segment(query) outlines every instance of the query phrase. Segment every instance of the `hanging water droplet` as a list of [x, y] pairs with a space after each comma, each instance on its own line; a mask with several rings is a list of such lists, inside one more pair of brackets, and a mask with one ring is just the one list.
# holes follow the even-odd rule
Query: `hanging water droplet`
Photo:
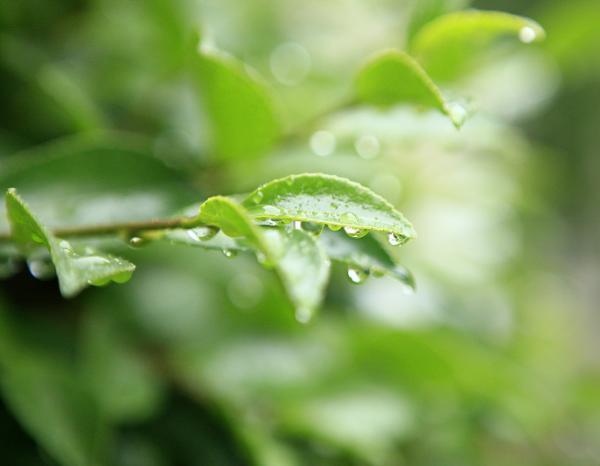
[[537, 36], [536, 32], [533, 28], [529, 26], [524, 26], [526, 27], [521, 28], [519, 32], [519, 37], [520, 41], [526, 44], [532, 43], [532, 42], [536, 40]]
[[336, 143], [336, 138], [332, 132], [321, 130], [316, 132], [311, 136], [309, 144], [311, 149], [316, 155], [324, 157], [331, 155], [335, 151]]
[[348, 277], [352, 283], [356, 284], [360, 284], [364, 282], [369, 276], [369, 272], [361, 268], [358, 268], [353, 266], [349, 266], [347, 272]]
[[354, 227], [353, 227], [348, 226], [344, 227], [344, 230], [347, 235], [352, 238], [361, 238], [368, 234], [368, 230], [358, 228]]
[[218, 228], [213, 227], [209, 226], [202, 226], [186, 230], [188, 237], [195, 241], [205, 241], [210, 239], [215, 236], [219, 232]]
[[322, 224], [311, 222], [303, 222], [302, 225], [302, 229], [312, 234], [317, 235], [317, 236], [321, 234], [324, 228], [324, 225]]
[[399, 246], [407, 242], [408, 238], [405, 236], [396, 233], [390, 232], [388, 235], [388, 243], [392, 246]]
[[372, 135], [364, 135], [359, 137], [356, 141], [354, 145], [356, 151], [360, 157], [364, 159], [369, 160], [376, 158], [379, 154], [380, 150], [380, 143], [378, 138]]
[[136, 236], [133, 236], [129, 239], [128, 244], [132, 247], [137, 248], [143, 246], [147, 242], [144, 238]]
[[38, 279], [42, 280], [46, 280], [51, 278], [55, 276], [55, 269], [53, 264], [50, 260], [44, 259], [31, 259], [27, 261], [27, 265], [31, 275]]
[[302, 222], [300, 221], [293, 221], [292, 224], [292, 229], [295, 230], [301, 230], [302, 228]]
[[313, 311], [310, 308], [306, 307], [298, 307], [295, 312], [295, 316], [296, 320], [300, 323], [305, 324], [309, 323], [313, 315]]
[[446, 109], [449, 116], [455, 126], [459, 128], [464, 124], [468, 116], [468, 112], [464, 105], [457, 102], [451, 102], [446, 105]]
[[232, 258], [236, 257], [237, 253], [237, 251], [230, 249], [222, 249], [222, 252], [226, 258]]
[[327, 225], [330, 230], [336, 232], [334, 231], [339, 231], [342, 227], [341, 225], [337, 224], [329, 224]]

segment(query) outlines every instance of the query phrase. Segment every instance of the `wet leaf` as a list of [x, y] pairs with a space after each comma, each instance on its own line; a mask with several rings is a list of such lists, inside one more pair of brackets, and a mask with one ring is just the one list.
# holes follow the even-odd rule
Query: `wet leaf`
[[244, 200], [243, 204], [254, 218], [310, 222], [324, 224], [334, 229], [349, 228], [359, 233], [363, 231], [381, 231], [395, 234], [406, 239], [414, 238], [416, 234], [410, 222], [385, 199], [359, 184], [336, 176], [320, 174], [303, 174], [290, 176], [266, 183], [254, 191]]
[[464, 122], [467, 112], [461, 105], [447, 101], [441, 91], [418, 62], [407, 54], [397, 50], [387, 50], [373, 56], [363, 67], [358, 74], [356, 83], [358, 98], [364, 102], [381, 106], [389, 106], [401, 103], [408, 103], [436, 109], [448, 116], [456, 127], [460, 127]]
[[194, 59], [192, 66], [194, 79], [201, 97], [201, 102], [211, 122], [214, 147], [219, 157], [226, 159], [249, 159], [259, 157], [270, 148], [280, 132], [279, 119], [276, 114], [273, 100], [257, 73], [246, 65], [223, 52], [207, 46], [203, 44]]
[[504, 36], [511, 36], [527, 43], [543, 40], [545, 36], [543, 28], [536, 22], [528, 18], [500, 12], [490, 11], [467, 10], [459, 12], [450, 13], [439, 17], [424, 25], [417, 33], [412, 43], [411, 54], [417, 58], [433, 79], [442, 80], [449, 80], [458, 77], [467, 66], [484, 51], [494, 40]]
[[19, 244], [26, 255], [30, 255], [34, 250], [42, 246], [48, 249], [57, 274], [61, 293], [66, 297], [72, 297], [89, 285], [104, 285], [112, 281], [120, 283], [126, 282], [131, 276], [135, 268], [132, 263], [117, 257], [93, 251], [82, 247], [74, 248], [68, 241], [57, 238], [42, 225], [37, 220], [17, 194], [15, 190], [9, 190], [6, 195], [6, 206], [14, 240]]
[[319, 240], [329, 258], [360, 270], [368, 271], [372, 274], [388, 275], [400, 281], [412, 289], [416, 287], [414, 277], [410, 271], [396, 262], [380, 243], [371, 234], [359, 239], [349, 237], [342, 232], [337, 232], [325, 231], [320, 235]]

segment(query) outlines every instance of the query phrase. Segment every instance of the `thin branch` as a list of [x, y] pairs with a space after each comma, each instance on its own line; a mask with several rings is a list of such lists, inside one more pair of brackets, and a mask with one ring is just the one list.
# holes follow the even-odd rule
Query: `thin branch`
[[[121, 235], [132, 236], [146, 232], [180, 228], [187, 229], [203, 225], [193, 217], [176, 217], [167, 219], [154, 219], [146, 221], [140, 221], [80, 226], [59, 228], [51, 230], [54, 235], [61, 238], [84, 237], [88, 237], [112, 235]], [[0, 233], [0, 241], [11, 241], [12, 237], [10, 233]]]

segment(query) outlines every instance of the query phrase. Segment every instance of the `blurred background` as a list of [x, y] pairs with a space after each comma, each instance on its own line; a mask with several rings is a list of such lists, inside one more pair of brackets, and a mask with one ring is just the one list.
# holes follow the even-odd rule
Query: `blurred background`
[[[0, 435], [4, 465], [255, 465], [259, 466], [374, 465], [600, 465], [600, 214], [600, 3], [596, 0], [465, 1], [353, 0], [318, 1], [216, 0], [15, 0], [0, 3], [0, 188], [15, 186], [48, 225], [78, 224], [164, 216], [210, 195], [245, 192], [272, 178], [306, 171], [336, 174], [358, 181], [387, 198], [414, 223], [420, 238], [393, 252], [415, 274], [419, 289], [412, 295], [390, 278], [371, 278], [359, 286], [349, 283], [344, 270], [335, 268], [322, 311], [308, 326], [299, 324], [273, 275], [244, 254], [231, 260], [218, 253], [158, 243], [135, 249], [113, 246], [139, 266], [129, 284], [88, 290], [73, 300], [62, 300], [52, 273], [26, 267], [3, 255], [0, 288]], [[459, 132], [439, 113], [402, 106], [385, 111], [358, 109], [329, 113], [347, 94], [357, 67], [372, 53], [386, 47], [402, 48], [431, 11], [446, 12], [469, 7], [499, 10], [532, 17], [547, 30], [547, 41], [526, 46], [515, 40], [498, 40], [461, 78], [441, 85], [450, 93], [466, 97], [476, 112]], [[256, 70], [274, 91], [285, 126], [307, 131], [259, 159], [214, 160], [207, 116], [184, 63], [194, 30]], [[2, 217], [0, 231], [9, 229]]]

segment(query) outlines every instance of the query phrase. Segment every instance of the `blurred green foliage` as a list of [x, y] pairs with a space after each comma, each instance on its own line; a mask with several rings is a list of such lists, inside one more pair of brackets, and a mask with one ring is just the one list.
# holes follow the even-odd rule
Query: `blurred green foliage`
[[[88, 289], [69, 301], [61, 297], [56, 279], [38, 271], [34, 279], [10, 242], [0, 248], [0, 391], [0, 433], [3, 464], [82, 466], [253, 465], [262, 466], [529, 465], [586, 466], [600, 463], [600, 363], [597, 339], [600, 268], [600, 158], [600, 6], [596, 0], [466, 1], [437, 0], [387, 1], [152, 0], [144, 2], [105, 0], [21, 0], [0, 3], [0, 188], [16, 187], [39, 223], [54, 228], [166, 218], [211, 196], [250, 192], [266, 181], [296, 173], [321, 172], [358, 181], [408, 215], [420, 236], [402, 248], [389, 248], [374, 235], [351, 240], [339, 232], [324, 232], [318, 239], [335, 262], [322, 309], [307, 326], [296, 322], [292, 306], [312, 306], [322, 289], [318, 256], [297, 245], [316, 243], [309, 231], [295, 231], [282, 281], [305, 286], [290, 302], [276, 276], [243, 251], [256, 246], [220, 233], [212, 239], [216, 249], [241, 249], [235, 258], [182, 244], [154, 241], [133, 249], [122, 237], [72, 241], [74, 248], [95, 247], [130, 259], [138, 267], [128, 284]], [[407, 50], [419, 61], [399, 60], [365, 83], [357, 74], [374, 54], [387, 49]], [[458, 103], [470, 116], [458, 132], [446, 116], [448, 103]], [[463, 12], [468, 6], [534, 18], [547, 32], [543, 43], [538, 24], [516, 16]], [[347, 264], [372, 272], [358, 287], [346, 279]], [[401, 92], [375, 93], [394, 80], [411, 84]], [[417, 293], [406, 294], [411, 277], [397, 262], [411, 268], [418, 282]], [[173, 231], [173, 243], [190, 243], [189, 236]], [[10, 229], [4, 210], [0, 216], [0, 234]], [[272, 244], [256, 240], [268, 256]], [[236, 225], [254, 231], [243, 216]], [[484, 15], [485, 22], [471, 23], [473, 15]]]

